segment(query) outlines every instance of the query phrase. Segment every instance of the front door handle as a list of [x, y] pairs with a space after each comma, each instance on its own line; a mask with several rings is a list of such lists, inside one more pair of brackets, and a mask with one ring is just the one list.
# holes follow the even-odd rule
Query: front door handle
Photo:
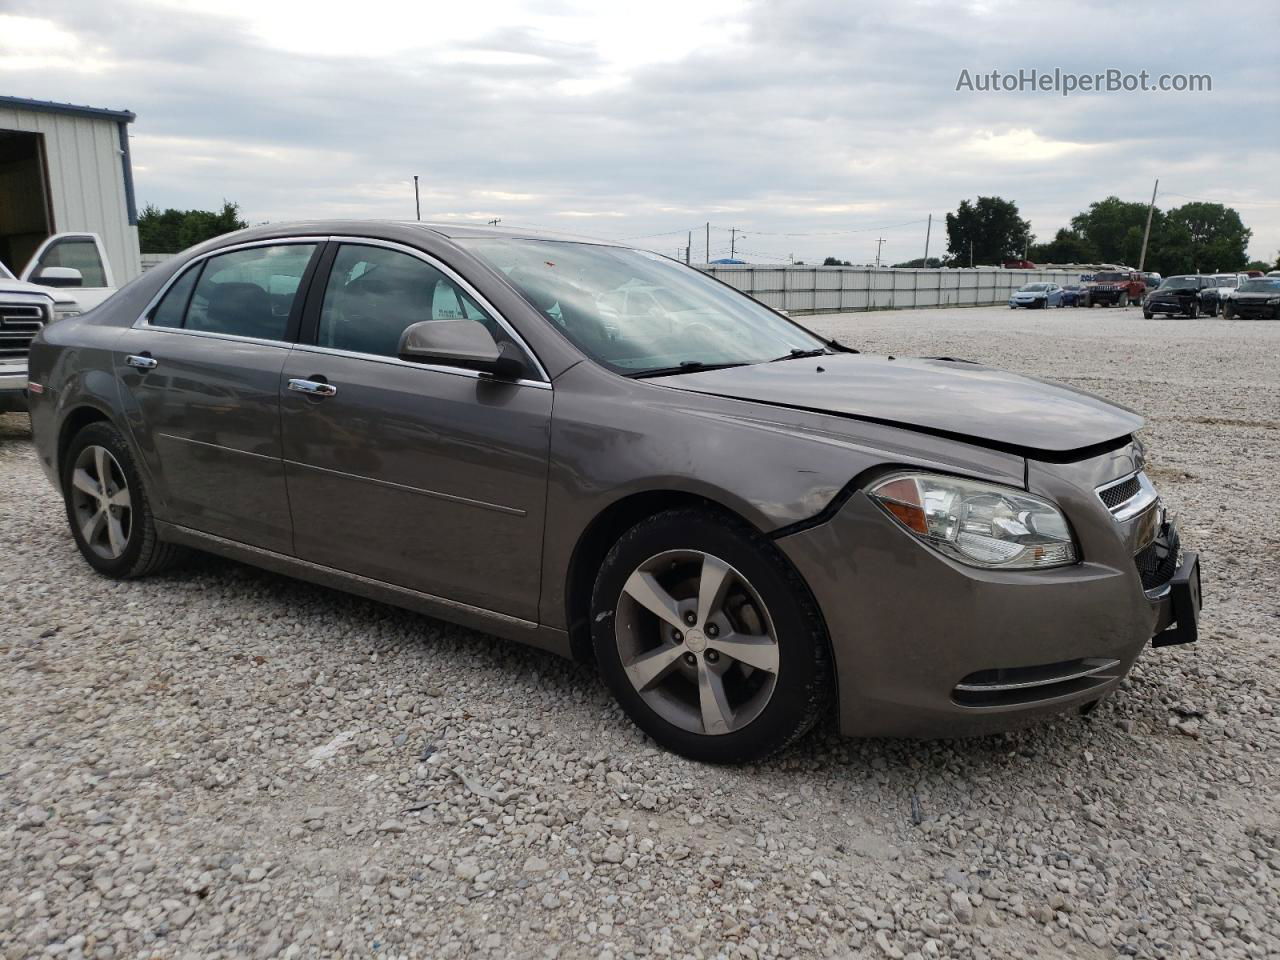
[[131, 366], [143, 370], [148, 370], [153, 369], [158, 365], [158, 361], [148, 355], [128, 355], [126, 359], [126, 363]]
[[321, 381], [294, 378], [288, 380], [288, 390], [299, 392], [314, 397], [333, 397], [337, 392], [337, 387]]

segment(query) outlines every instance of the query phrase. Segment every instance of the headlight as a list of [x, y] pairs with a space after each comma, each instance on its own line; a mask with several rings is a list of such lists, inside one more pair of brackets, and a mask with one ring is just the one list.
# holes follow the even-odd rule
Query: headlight
[[899, 524], [939, 552], [969, 565], [987, 568], [1022, 569], [1051, 567], [1075, 563], [1078, 555], [1066, 518], [1054, 504], [1013, 488], [942, 475], [915, 473], [891, 475], [870, 487], [867, 494]]
[[60, 307], [55, 306], [53, 317], [54, 321], [62, 320], [72, 318], [80, 315], [81, 311], [76, 306]]

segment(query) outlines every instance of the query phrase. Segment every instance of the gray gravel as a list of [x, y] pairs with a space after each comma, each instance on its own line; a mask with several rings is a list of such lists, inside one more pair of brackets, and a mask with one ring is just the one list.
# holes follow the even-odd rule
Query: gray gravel
[[1207, 605], [1197, 648], [1147, 652], [1121, 692], [1088, 718], [1066, 718], [1017, 734], [959, 742], [843, 741], [828, 727], [775, 761], [740, 770], [699, 766], [655, 750], [620, 713], [589, 669], [417, 616], [211, 558], [164, 577], [121, 585], [95, 576], [76, 554], [57, 498], [36, 466], [25, 417], [0, 416], [0, 806], [0, 957], [811, 957], [1274, 957], [1280, 954], [1280, 800], [1277, 795], [1280, 590], [1280, 323], [1143, 321], [1135, 310], [1018, 312], [1001, 308], [827, 316], [810, 322], [863, 348], [913, 355], [956, 355], [1070, 381], [1147, 413], [1155, 480], [1182, 519], [1185, 542], [1203, 552]]

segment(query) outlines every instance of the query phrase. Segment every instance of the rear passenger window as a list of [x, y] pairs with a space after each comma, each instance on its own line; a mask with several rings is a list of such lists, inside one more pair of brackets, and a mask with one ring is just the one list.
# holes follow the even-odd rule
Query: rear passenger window
[[386, 248], [348, 244], [341, 247], [333, 263], [322, 307], [317, 340], [319, 346], [394, 358], [403, 329], [420, 321], [470, 319], [485, 326], [496, 343], [509, 339], [503, 330], [467, 293], [436, 268], [418, 258]]
[[181, 327], [191, 293], [200, 272], [200, 267], [196, 266], [186, 271], [177, 281], [173, 283], [152, 312], [149, 321], [153, 326], [174, 327]]
[[242, 249], [212, 257], [206, 260], [186, 310], [185, 329], [271, 340], [284, 340], [289, 317], [303, 275], [315, 248], [315, 244], [289, 244]]

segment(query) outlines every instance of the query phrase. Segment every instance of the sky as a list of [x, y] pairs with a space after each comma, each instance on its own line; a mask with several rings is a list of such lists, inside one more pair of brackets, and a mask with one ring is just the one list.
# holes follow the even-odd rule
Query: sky
[[[931, 256], [945, 250], [944, 215], [965, 198], [997, 194], [1016, 203], [1044, 241], [1090, 203], [1110, 195], [1146, 203], [1158, 176], [1162, 209], [1199, 198], [1234, 205], [1253, 232], [1250, 255], [1271, 261], [1280, 249], [1280, 58], [1234, 54], [1280, 34], [1280, 6], [1271, 0], [1213, 8], [1183, 0], [1154, 3], [918, 2], [651, 0], [635, 4], [557, 0], [458, 2], [379, 0], [323, 5], [310, 0], [0, 0], [0, 93], [134, 111], [131, 145], [139, 202], [163, 207], [215, 208], [232, 199], [250, 223], [321, 217], [414, 218], [413, 175], [419, 175], [422, 218], [534, 227], [633, 242], [674, 256], [693, 232], [693, 259], [705, 259], [708, 221], [711, 258], [729, 255], [731, 232], [740, 258], [763, 263], [834, 256], [860, 263], [893, 262], [924, 255], [927, 217], [932, 214]], [[961, 77], [1022, 70], [1210, 75], [1211, 92], [957, 91]]]

